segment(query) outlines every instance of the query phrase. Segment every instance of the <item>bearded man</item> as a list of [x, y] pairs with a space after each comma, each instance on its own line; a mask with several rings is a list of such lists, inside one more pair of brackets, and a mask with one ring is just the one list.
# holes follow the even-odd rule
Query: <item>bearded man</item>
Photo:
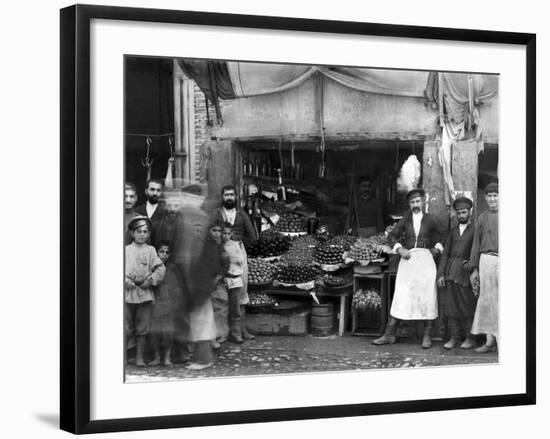
[[453, 208], [456, 213], [457, 224], [449, 232], [439, 266], [438, 273], [438, 286], [444, 289], [439, 296], [442, 311], [448, 319], [448, 326], [450, 333], [450, 339], [443, 346], [447, 349], [452, 349], [458, 345], [464, 336], [464, 342], [459, 346], [463, 349], [471, 349], [474, 345], [474, 337], [470, 332], [476, 306], [476, 298], [472, 290], [470, 282], [470, 269], [469, 260], [473, 243], [475, 226], [471, 221], [471, 210], [474, 202], [465, 197], [458, 197], [453, 203]]
[[[236, 207], [236, 188], [232, 185], [227, 185], [222, 188], [222, 206], [217, 210], [214, 218], [231, 224], [233, 229], [232, 240], [243, 244], [242, 247], [253, 245], [258, 238], [255, 230], [248, 216], [243, 210]], [[245, 321], [245, 317], [246, 311], [245, 306], [249, 301], [247, 290], [248, 282], [248, 272], [247, 259], [245, 256], [243, 271], [243, 286], [240, 300], [241, 322], [241, 334], [243, 341], [255, 339], [255, 337], [248, 332]]]
[[164, 218], [165, 213], [163, 204], [159, 203], [163, 193], [163, 184], [162, 180], [152, 179], [147, 181], [145, 191], [146, 199], [145, 203], [135, 208], [135, 212], [142, 216], [146, 216], [150, 219], [152, 226], [150, 241], [151, 245], [155, 246], [157, 242], [156, 231], [160, 222]]

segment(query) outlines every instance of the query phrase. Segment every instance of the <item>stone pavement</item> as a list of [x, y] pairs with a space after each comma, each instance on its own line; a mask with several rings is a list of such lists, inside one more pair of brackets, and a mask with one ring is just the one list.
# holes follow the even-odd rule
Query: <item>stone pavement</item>
[[498, 353], [477, 354], [472, 350], [463, 350], [458, 348], [448, 351], [442, 347], [443, 342], [436, 340], [430, 350], [422, 349], [416, 340], [407, 340], [393, 345], [373, 346], [371, 337], [345, 336], [314, 337], [310, 336], [259, 336], [254, 340], [240, 345], [225, 343], [217, 352], [217, 360], [212, 367], [198, 371], [189, 370], [184, 367], [189, 363], [189, 358], [184, 358], [172, 367], [161, 366], [140, 368], [132, 365], [126, 366], [126, 382], [153, 381], [209, 377], [318, 372], [380, 368], [423, 367], [491, 363], [498, 362]]

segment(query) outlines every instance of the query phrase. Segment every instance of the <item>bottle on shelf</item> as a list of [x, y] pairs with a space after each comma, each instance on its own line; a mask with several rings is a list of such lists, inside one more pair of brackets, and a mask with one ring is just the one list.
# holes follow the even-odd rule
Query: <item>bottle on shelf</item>
[[252, 210], [253, 212], [251, 220], [257, 232], [258, 237], [262, 230], [262, 216], [259, 199], [260, 201], [260, 198], [259, 193], [254, 196], [253, 201], [253, 208]]
[[277, 199], [280, 201], [287, 201], [287, 195], [286, 188], [283, 184], [282, 179], [281, 170], [280, 168], [276, 171], [278, 172], [278, 176], [277, 195]]

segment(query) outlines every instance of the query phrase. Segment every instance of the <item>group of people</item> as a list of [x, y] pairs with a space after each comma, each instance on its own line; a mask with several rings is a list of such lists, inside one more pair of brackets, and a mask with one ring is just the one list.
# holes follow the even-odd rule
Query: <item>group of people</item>
[[453, 203], [456, 221], [443, 243], [441, 225], [436, 217], [425, 211], [425, 192], [421, 189], [413, 189], [406, 194], [410, 210], [389, 233], [389, 243], [401, 257], [397, 271], [395, 289], [388, 322], [384, 334], [373, 342], [377, 345], [396, 343], [396, 327], [401, 320], [424, 320], [422, 347], [427, 349], [431, 348], [433, 324], [440, 308], [447, 319], [450, 338], [443, 346], [448, 350], [460, 345], [464, 350], [476, 347], [476, 335], [485, 335], [484, 343], [475, 349], [479, 354], [496, 350], [498, 331], [498, 183], [489, 183], [484, 190], [488, 209], [479, 215], [475, 222], [472, 218], [473, 201], [465, 197], [457, 197]]
[[[129, 182], [125, 186], [125, 316], [126, 352], [135, 347], [135, 364], [142, 367], [146, 365], [171, 365], [174, 354], [192, 354], [192, 362], [186, 367], [198, 370], [212, 366], [215, 356], [213, 351], [226, 341], [240, 344], [255, 338], [248, 330], [246, 324], [245, 306], [248, 302], [247, 285], [247, 257], [245, 247], [257, 239], [256, 232], [247, 215], [236, 207], [236, 189], [229, 185], [222, 188], [222, 205], [209, 214], [204, 210], [202, 188], [193, 184], [180, 191], [165, 191], [161, 180], [149, 180], [145, 189], [146, 203], [137, 206], [137, 188]], [[147, 353], [151, 359], [146, 361]]]
[[[164, 364], [171, 367], [174, 353], [192, 352], [193, 360], [187, 368], [200, 369], [213, 365], [214, 351], [226, 341], [240, 344], [255, 337], [247, 331], [245, 306], [248, 302], [247, 285], [247, 257], [245, 247], [257, 241], [256, 231], [246, 213], [236, 206], [236, 189], [231, 184], [222, 188], [222, 204], [208, 213], [204, 209], [202, 190], [199, 185], [190, 185], [177, 192], [165, 191], [161, 180], [149, 180], [145, 189], [146, 203], [136, 206], [138, 196], [136, 187], [130, 183], [125, 184], [125, 273], [125, 324], [127, 349], [136, 348], [135, 364], [139, 366]], [[423, 189], [415, 189], [406, 194], [410, 210], [391, 230], [388, 237], [390, 245], [400, 256], [389, 319], [383, 335], [373, 342], [377, 345], [396, 343], [397, 325], [402, 320], [424, 320], [422, 348], [431, 348], [433, 323], [441, 309], [447, 319], [450, 337], [443, 347], [450, 349], [459, 346], [464, 349], [475, 348], [477, 334], [485, 334], [485, 342], [475, 349], [481, 353], [495, 351], [498, 334], [498, 184], [492, 182], [484, 189], [488, 210], [479, 215], [476, 222], [472, 218], [473, 201], [464, 197], [455, 198], [453, 205], [456, 221], [443, 243], [441, 225], [435, 216], [426, 212], [425, 195]], [[375, 225], [358, 223], [358, 228], [367, 235], [380, 228], [380, 211], [367, 215]], [[370, 179], [365, 179], [359, 195], [368, 201], [371, 197]], [[152, 359], [146, 363], [147, 352]]]

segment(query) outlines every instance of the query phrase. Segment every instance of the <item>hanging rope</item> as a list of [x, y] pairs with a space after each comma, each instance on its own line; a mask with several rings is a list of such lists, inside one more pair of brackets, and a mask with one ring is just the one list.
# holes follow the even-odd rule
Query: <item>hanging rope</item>
[[278, 151], [279, 155], [280, 165], [279, 167], [281, 171], [281, 175], [283, 175], [283, 167], [282, 148], [282, 137], [279, 138]]
[[321, 162], [319, 170], [319, 177], [324, 179], [326, 168], [326, 149], [325, 138], [324, 115], [324, 89], [323, 76], [318, 73], [317, 76], [317, 97], [319, 112], [320, 138], [321, 137], [320, 145], [319, 149], [321, 153]]
[[146, 181], [149, 181], [151, 178], [151, 168], [154, 162], [154, 159], [150, 159], [150, 147], [152, 143], [151, 137], [147, 136], [146, 139], [146, 155], [142, 160], [142, 166], [147, 169], [147, 174]]
[[168, 188], [173, 189], [174, 187], [173, 176], [173, 168], [175, 161], [175, 152], [173, 146], [173, 138], [169, 137], [170, 158], [168, 160], [167, 172], [165, 180], [165, 187]]

